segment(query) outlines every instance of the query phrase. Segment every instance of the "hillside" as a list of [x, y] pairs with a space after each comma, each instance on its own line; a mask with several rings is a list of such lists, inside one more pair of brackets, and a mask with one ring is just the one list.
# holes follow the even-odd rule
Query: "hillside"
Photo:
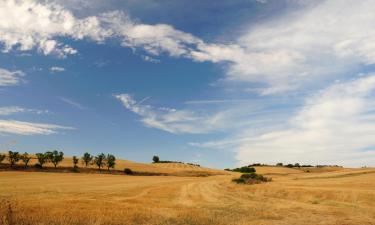
[[[134, 171], [138, 172], [142, 172], [155, 174], [159, 174], [179, 176], [198, 176], [219, 175], [228, 174], [228, 172], [221, 170], [213, 169], [186, 164], [178, 163], [141, 163], [125, 160], [117, 159], [116, 161], [115, 170], [123, 171], [125, 168], [129, 168]], [[68, 167], [72, 167], [73, 165], [71, 157], [65, 157], [63, 161], [58, 165], [59, 168]], [[37, 164], [37, 159], [33, 158], [29, 163], [30, 166]], [[53, 163], [48, 163], [43, 167], [49, 167], [49, 168], [53, 167]], [[84, 168], [86, 166], [82, 164], [80, 159], [79, 167]], [[89, 165], [88, 168], [98, 168], [94, 165]], [[22, 162], [19, 162], [18, 165], [23, 165]]]
[[[0, 172], [0, 216], [3, 220], [1, 224], [12, 224], [7, 222], [9, 218], [19, 224], [34, 225], [38, 224], [77, 225], [101, 224], [110, 225], [124, 224], [163, 225], [282, 225], [371, 225], [375, 224], [375, 169], [342, 169], [335, 171], [326, 171], [321, 167], [321, 172], [307, 173], [297, 169], [274, 167], [258, 167], [258, 171], [273, 178], [272, 182], [253, 185], [239, 185], [230, 181], [234, 177], [239, 176], [239, 173], [227, 173], [231, 176], [186, 177], [176, 176], [115, 176], [107, 174], [65, 173], [42, 173], [11, 171]], [[121, 161], [118, 166], [119, 169], [126, 166], [141, 170], [155, 170], [170, 173], [179, 173], [183, 171], [195, 171], [202, 170], [206, 172], [217, 171], [208, 169], [174, 164], [158, 165]]]

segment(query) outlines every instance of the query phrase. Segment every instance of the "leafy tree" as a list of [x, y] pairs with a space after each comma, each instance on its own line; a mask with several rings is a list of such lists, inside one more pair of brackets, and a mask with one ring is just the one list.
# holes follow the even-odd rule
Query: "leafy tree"
[[49, 161], [54, 164], [55, 169], [59, 163], [64, 159], [64, 153], [60, 151], [61, 152], [59, 152], [55, 150], [56, 151], [50, 152], [48, 152], [46, 153]]
[[0, 154], [0, 163], [5, 159], [6, 155]]
[[104, 153], [102, 153], [98, 154], [96, 157], [95, 155], [94, 162], [97, 167], [98, 165], [98, 167], [101, 172], [101, 169], [105, 164], [106, 157]]
[[85, 152], [82, 158], [82, 162], [83, 161], [86, 167], [91, 163], [94, 157], [94, 155], [93, 157], [90, 153], [86, 152], [86, 154]]
[[277, 163], [276, 166], [282, 167], [283, 165], [283, 163]]
[[75, 169], [79, 167], [77, 165], [79, 161], [78, 157], [74, 156], [73, 157], [72, 161], [73, 160], [74, 167]]
[[110, 168], [114, 168], [116, 163], [115, 164], [116, 159], [114, 155], [108, 154], [106, 158], [106, 165], [108, 170], [108, 172]]
[[24, 164], [25, 168], [29, 167], [28, 166], [29, 160], [30, 162], [31, 158], [27, 152], [26, 152], [24, 153], [20, 156], [20, 157]]
[[42, 168], [44, 164], [48, 162], [48, 155], [44, 153], [36, 153], [36, 156], [38, 160], [38, 162], [41, 168]]
[[20, 160], [20, 156], [19, 152], [16, 152], [8, 151], [8, 156], [10, 164], [11, 168], [12, 167]]
[[299, 169], [300, 165], [299, 163], [295, 163], [294, 167], [298, 167]]
[[153, 161], [154, 163], [158, 163], [160, 160], [158, 156], [153, 156]]

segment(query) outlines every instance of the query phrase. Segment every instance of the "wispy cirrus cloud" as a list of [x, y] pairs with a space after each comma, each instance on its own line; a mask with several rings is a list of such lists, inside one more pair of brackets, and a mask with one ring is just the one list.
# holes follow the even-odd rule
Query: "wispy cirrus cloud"
[[25, 122], [13, 120], [1, 120], [0, 118], [0, 134], [7, 134], [28, 135], [48, 135], [57, 133], [57, 130], [70, 130], [75, 128], [51, 124], [37, 123]]
[[125, 108], [140, 116], [140, 120], [145, 126], [176, 134], [187, 133], [195, 134], [217, 132], [234, 129], [246, 125], [246, 122], [238, 120], [239, 118], [244, 117], [242, 110], [235, 109], [229, 110], [224, 110], [213, 112], [201, 111], [189, 109], [177, 109], [166, 107], [157, 107], [146, 104], [142, 104], [142, 101], [138, 102], [129, 94], [120, 94], [113, 96], [122, 103]]
[[42, 114], [46, 114], [50, 112], [47, 110], [45, 110], [29, 109], [17, 106], [8, 106], [6, 107], [0, 107], [0, 116], [4, 116], [11, 115], [19, 113], [29, 113]]
[[59, 97], [59, 99], [63, 102], [75, 107], [76, 108], [80, 109], [81, 110], [87, 108], [85, 107], [81, 104], [71, 99], [63, 97]]
[[20, 84], [22, 81], [22, 77], [25, 76], [25, 75], [26, 74], [19, 70], [14, 71], [10, 71], [6, 69], [0, 68], [0, 86], [14, 86]]

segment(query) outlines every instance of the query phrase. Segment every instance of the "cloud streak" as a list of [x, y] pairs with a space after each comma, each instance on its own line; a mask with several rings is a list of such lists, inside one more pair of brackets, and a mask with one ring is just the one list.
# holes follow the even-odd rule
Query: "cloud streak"
[[0, 120], [0, 134], [6, 134], [27, 135], [48, 135], [57, 133], [57, 130], [62, 130], [73, 129], [72, 127], [68, 127], [51, 124], [35, 123], [25, 122], [13, 120]]
[[18, 71], [11, 71], [1, 68], [0, 69], [0, 86], [14, 86], [20, 84], [22, 81], [22, 77], [26, 75], [21, 71], [17, 70]]

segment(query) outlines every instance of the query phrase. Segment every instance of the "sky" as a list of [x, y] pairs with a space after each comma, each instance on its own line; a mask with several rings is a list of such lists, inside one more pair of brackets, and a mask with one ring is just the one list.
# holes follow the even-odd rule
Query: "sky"
[[224, 0], [218, 1], [156, 0], [0, 0], [0, 151], [41, 152], [57, 149], [68, 155], [80, 155], [87, 151], [96, 154], [103, 152], [114, 154], [119, 158], [142, 162], [150, 162], [154, 154], [162, 159], [197, 163], [207, 167], [224, 168], [259, 163], [275, 164], [279, 162], [319, 165], [326, 164], [352, 167], [375, 166], [375, 13], [375, 1], [371, 0]]

